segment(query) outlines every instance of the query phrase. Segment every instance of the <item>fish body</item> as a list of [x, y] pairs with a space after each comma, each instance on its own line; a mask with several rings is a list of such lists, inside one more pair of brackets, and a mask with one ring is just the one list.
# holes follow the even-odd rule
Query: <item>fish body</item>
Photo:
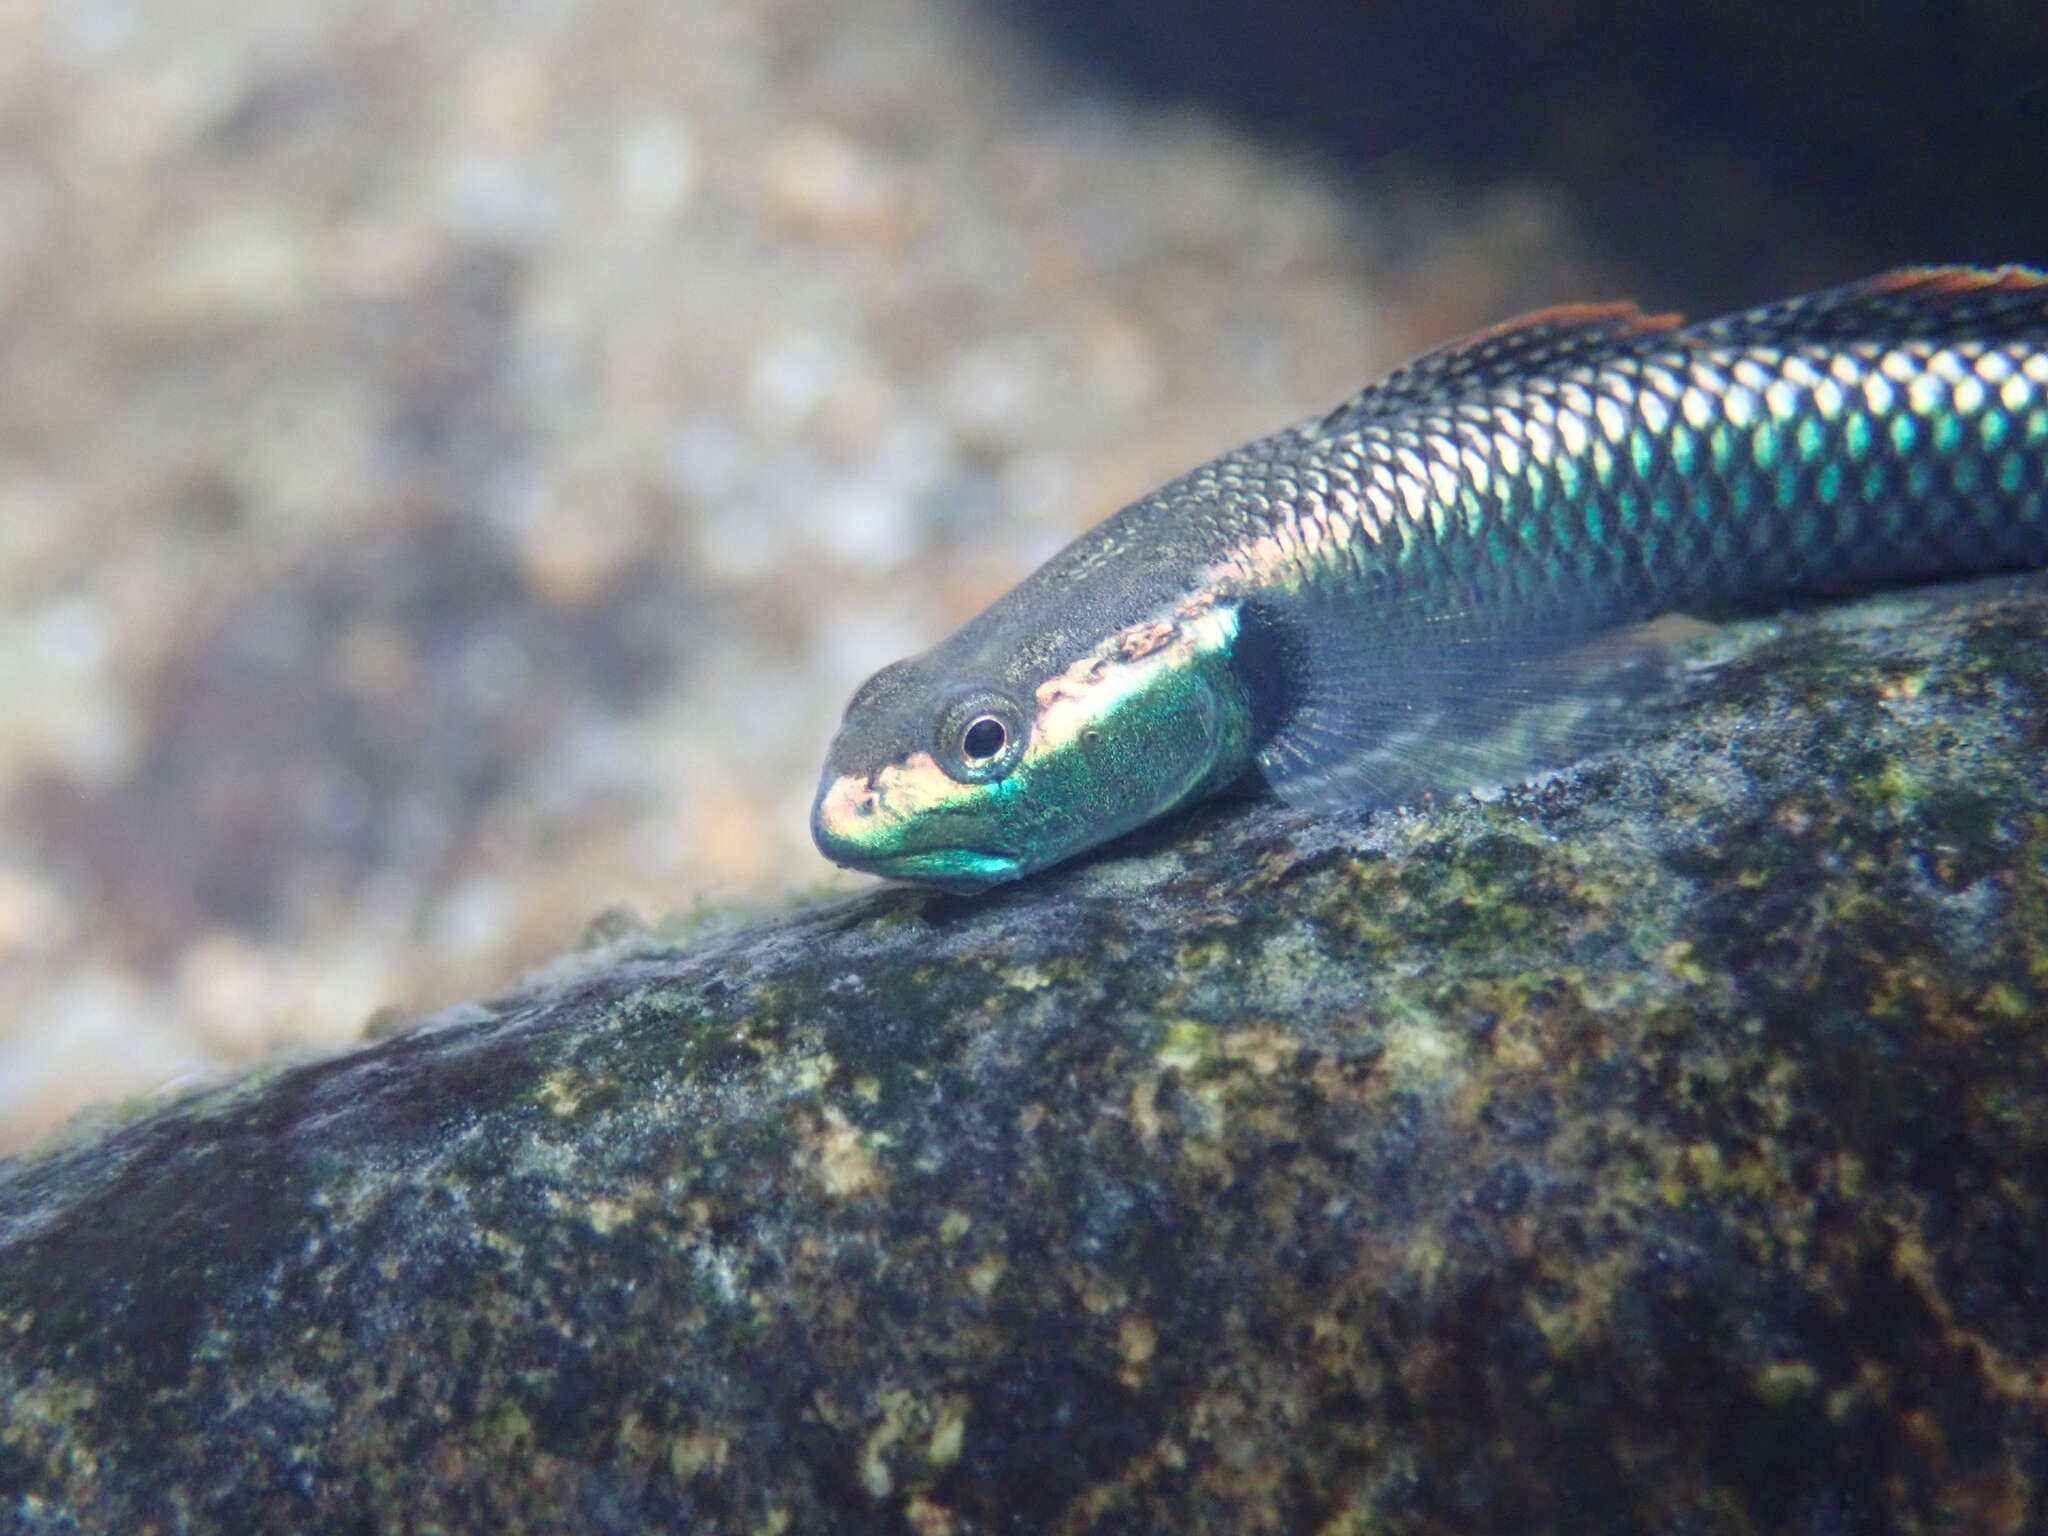
[[1038, 870], [1209, 793], [1259, 783], [1296, 807], [1374, 807], [1512, 781], [1573, 751], [1639, 651], [1638, 626], [1669, 611], [1709, 616], [1892, 585], [2048, 565], [2048, 273], [1915, 267], [1701, 324], [1608, 304], [1547, 310], [1425, 355], [1329, 412], [1224, 454], [1109, 517], [932, 650], [882, 669], [857, 692], [828, 755], [812, 817], [816, 843], [836, 863], [970, 889]]

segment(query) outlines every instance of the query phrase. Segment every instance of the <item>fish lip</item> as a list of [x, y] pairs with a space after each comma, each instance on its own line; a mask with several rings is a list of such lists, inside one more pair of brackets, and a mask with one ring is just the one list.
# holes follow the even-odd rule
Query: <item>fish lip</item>
[[[948, 847], [865, 856], [851, 866], [882, 877], [949, 886], [961, 890], [978, 890], [1015, 877], [1022, 872], [1024, 861], [1016, 855], [994, 848]], [[975, 861], [973, 868], [962, 869], [959, 865], [964, 858]]]
[[811, 827], [814, 842], [822, 856], [842, 867], [883, 877], [946, 886], [965, 891], [978, 890], [1016, 877], [1032, 866], [1026, 858], [999, 846], [972, 844], [937, 844], [921, 847], [876, 848], [839, 824], [827, 811], [835, 784], [846, 778], [828, 769], [812, 808]]

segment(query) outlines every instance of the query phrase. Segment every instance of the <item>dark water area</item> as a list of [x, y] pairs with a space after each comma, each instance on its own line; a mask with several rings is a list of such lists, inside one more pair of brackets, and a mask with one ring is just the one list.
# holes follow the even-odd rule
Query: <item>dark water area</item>
[[1615, 268], [1664, 300], [1699, 309], [1731, 306], [1909, 261], [2048, 261], [2048, 202], [2041, 197], [2041, 146], [2048, 143], [2048, 19], [2037, 4], [1682, 2], [1650, 6], [1600, 0], [1503, 7], [1470, 0], [1424, 5], [1278, 0], [985, 0], [1107, 92], [1199, 106], [1346, 170], [1368, 195], [1390, 180], [1447, 178], [1473, 192], [1504, 181], [1529, 183], [1562, 199]]

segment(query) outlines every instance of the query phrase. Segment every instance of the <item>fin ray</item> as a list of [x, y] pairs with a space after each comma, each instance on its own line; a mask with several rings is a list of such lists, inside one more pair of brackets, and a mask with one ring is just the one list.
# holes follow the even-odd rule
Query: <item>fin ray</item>
[[1919, 266], [1898, 268], [1861, 281], [1761, 306], [1684, 329], [1681, 340], [1720, 345], [1839, 345], [1858, 341], [1889, 344], [1911, 341], [2004, 340], [2048, 334], [2048, 272], [2015, 264], [1994, 268], [1963, 266]]
[[1420, 355], [1327, 412], [1310, 430], [1321, 437], [1522, 379], [1536, 372], [1571, 367], [1679, 342], [1707, 345], [1774, 345], [2002, 339], [2048, 334], [2048, 271], [2018, 264], [2000, 266], [1934, 265], [1900, 267], [1860, 281], [1688, 325], [1676, 313], [1648, 314], [1629, 301], [1561, 305], [1536, 311], [1474, 333]]
[[1364, 423], [1496, 386], [1533, 373], [1640, 348], [1679, 325], [1681, 317], [1675, 314], [1646, 315], [1632, 301], [1561, 305], [1530, 313], [1471, 334], [1414, 358], [1325, 414], [1315, 426], [1317, 435], [1331, 435]]
[[1292, 807], [1315, 810], [1384, 808], [1438, 796], [1509, 786], [1639, 735], [1645, 722], [1632, 707], [1664, 674], [1672, 632], [1662, 625], [1642, 624], [1589, 633], [1579, 622], [1560, 619], [1548, 625], [1512, 624], [1481, 610], [1401, 619], [1365, 634], [1312, 630], [1327, 619], [1310, 606], [1275, 621], [1288, 631], [1290, 709], [1256, 754], [1259, 772], [1272, 792]]

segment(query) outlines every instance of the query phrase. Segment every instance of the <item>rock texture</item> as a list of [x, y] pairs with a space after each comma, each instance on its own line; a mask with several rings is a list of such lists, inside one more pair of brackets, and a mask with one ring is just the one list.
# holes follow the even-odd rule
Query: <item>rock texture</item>
[[1417, 815], [1309, 821], [1264, 804], [1218, 807], [1125, 842], [1103, 858], [976, 899], [891, 888], [684, 940], [628, 929], [498, 1001], [436, 1017], [335, 1057], [281, 1066], [5, 1165], [0, 1184], [0, 1529], [215, 1532], [2022, 1532], [2048, 1526], [2048, 809], [2048, 590], [2007, 584], [1743, 626], [1713, 638], [1648, 740], [1539, 787]]

